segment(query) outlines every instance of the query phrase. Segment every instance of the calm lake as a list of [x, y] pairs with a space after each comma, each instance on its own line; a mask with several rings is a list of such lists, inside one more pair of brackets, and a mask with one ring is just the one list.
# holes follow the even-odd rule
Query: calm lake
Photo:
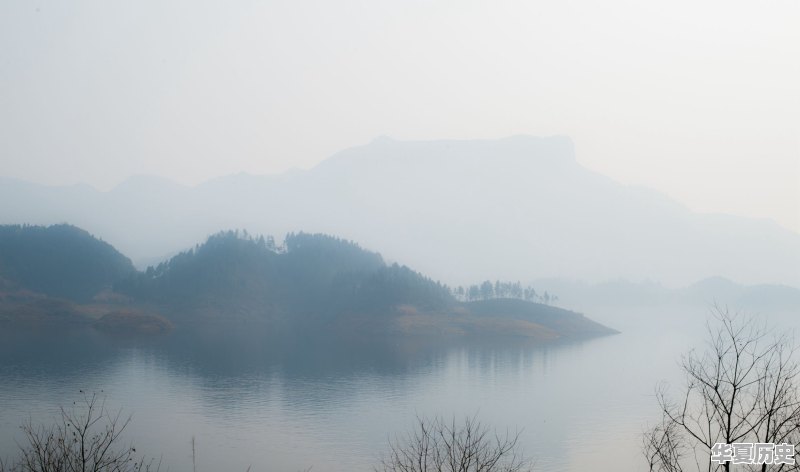
[[57, 416], [59, 407], [81, 398], [79, 390], [104, 392], [109, 406], [134, 415], [127, 436], [141, 452], [161, 458], [170, 471], [191, 471], [191, 438], [196, 437], [198, 471], [289, 471], [311, 468], [315, 471], [366, 471], [378, 464], [389, 437], [408, 431], [417, 416], [475, 417], [499, 430], [522, 430], [521, 445], [526, 455], [534, 458], [536, 471], [610, 470], [627, 471], [642, 470], [641, 431], [658, 417], [653, 392], [658, 381], [682, 382], [677, 361], [692, 346], [701, 347], [707, 310], [655, 309], [635, 312], [595, 312], [588, 316], [620, 330], [622, 334], [584, 341], [540, 346], [513, 343], [433, 345], [414, 341], [379, 341], [366, 345], [303, 341], [267, 342], [260, 335], [230, 337], [217, 333], [190, 336], [178, 332], [159, 340], [118, 340], [94, 332], [30, 336], [7, 332], [0, 334], [0, 458], [13, 455], [23, 421], [45, 422]]

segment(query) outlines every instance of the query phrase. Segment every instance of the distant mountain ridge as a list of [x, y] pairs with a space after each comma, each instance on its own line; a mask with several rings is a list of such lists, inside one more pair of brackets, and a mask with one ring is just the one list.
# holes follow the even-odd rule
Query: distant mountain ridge
[[744, 284], [786, 284], [800, 287], [800, 235], [771, 222], [723, 215], [696, 214], [659, 193], [642, 188], [625, 186], [582, 167], [576, 160], [572, 142], [566, 137], [539, 138], [518, 136], [497, 140], [455, 141], [396, 141], [385, 137], [338, 153], [311, 169], [272, 176], [234, 175], [215, 179], [194, 187], [185, 187], [158, 179], [136, 178], [106, 193], [83, 187], [46, 187], [3, 180], [0, 184], [0, 222], [48, 224], [69, 221], [103, 236], [139, 261], [173, 254], [223, 227], [245, 227], [257, 233], [281, 235], [302, 230], [336, 235], [382, 249], [388, 260], [400, 260], [436, 278], [452, 284], [499, 278], [530, 281], [549, 277], [576, 278], [597, 282], [622, 278], [633, 280], [653, 279], [672, 286], [682, 286], [707, 277], [723, 276]]
[[669, 288], [653, 282], [634, 282], [623, 280], [611, 281], [595, 284], [572, 280], [543, 279], [535, 282], [538, 287], [560, 293], [562, 302], [576, 309], [583, 309], [603, 307], [612, 311], [618, 311], [651, 309], [655, 306], [671, 306], [675, 309], [679, 310], [689, 306], [700, 307], [709, 310], [716, 305], [734, 312], [754, 314], [785, 315], [794, 319], [800, 311], [800, 289], [786, 285], [768, 284], [743, 285], [721, 277], [710, 277], [680, 288]]

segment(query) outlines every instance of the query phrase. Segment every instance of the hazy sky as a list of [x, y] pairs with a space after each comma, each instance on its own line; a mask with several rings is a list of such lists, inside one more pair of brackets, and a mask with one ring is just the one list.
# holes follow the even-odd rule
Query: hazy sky
[[235, 172], [270, 173], [312, 166], [336, 151], [385, 135], [400, 139], [493, 138], [516, 134], [572, 136], [580, 163], [624, 182], [655, 187], [696, 209], [770, 218], [800, 232], [800, 0], [736, 1], [672, 0], [668, 1], [378, 1], [70, 1], [6, 0], [0, 3], [0, 174], [48, 184], [87, 182], [99, 188], [109, 188], [133, 174], [156, 174], [189, 184]]

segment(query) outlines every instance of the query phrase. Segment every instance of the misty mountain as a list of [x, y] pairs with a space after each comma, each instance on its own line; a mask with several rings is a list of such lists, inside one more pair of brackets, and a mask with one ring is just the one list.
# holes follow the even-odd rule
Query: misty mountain
[[0, 280], [5, 279], [4, 285], [22, 287], [45, 295], [83, 302], [89, 300], [100, 291], [111, 288], [114, 282], [130, 275], [136, 271], [130, 260], [109, 244], [94, 237], [84, 230], [70, 225], [63, 224], [48, 227], [32, 226], [0, 226]]
[[687, 302], [724, 305], [735, 311], [742, 311], [752, 313], [766, 313], [779, 312], [790, 313], [796, 316], [800, 308], [800, 289], [784, 285], [774, 284], [763, 284], [748, 286], [742, 285], [720, 277], [714, 277], [697, 282], [684, 289], [676, 291], [678, 296]]
[[571, 141], [562, 137], [540, 138], [520, 136], [498, 140], [406, 142], [384, 138], [338, 153], [312, 169], [271, 176], [234, 175], [215, 179], [194, 187], [185, 187], [158, 178], [136, 177], [105, 193], [84, 186], [48, 187], [6, 179], [0, 184], [0, 216], [1, 222], [46, 224], [69, 221], [102, 236], [141, 263], [164, 259], [221, 228], [246, 228], [254, 233], [277, 234], [304, 231], [334, 234], [380, 249], [389, 261], [399, 260], [451, 285], [498, 278], [530, 281], [545, 277], [579, 278], [593, 282], [622, 278], [633, 280], [651, 279], [670, 285], [683, 285], [712, 276], [723, 276], [744, 284], [786, 284], [800, 286], [800, 236], [770, 221], [711, 214], [694, 213], [663, 195], [641, 187], [624, 186], [577, 163]]
[[800, 308], [800, 289], [786, 285], [774, 284], [743, 285], [722, 277], [710, 277], [683, 287], [672, 288], [653, 282], [634, 282], [623, 280], [608, 281], [596, 284], [573, 280], [557, 279], [542, 279], [535, 282], [537, 287], [559, 293], [560, 302], [574, 309], [598, 311], [601, 307], [606, 311], [634, 311], [644, 310], [655, 306], [670, 307], [677, 311], [690, 307], [698, 308], [709, 313], [715, 306], [732, 312], [753, 315], [785, 316], [794, 321]]

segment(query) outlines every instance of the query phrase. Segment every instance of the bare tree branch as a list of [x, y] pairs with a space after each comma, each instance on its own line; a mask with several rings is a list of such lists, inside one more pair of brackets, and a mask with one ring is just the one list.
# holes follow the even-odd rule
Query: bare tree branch
[[156, 471], [160, 470], [160, 462], [138, 456], [133, 445], [122, 445], [122, 434], [131, 420], [130, 416], [122, 418], [120, 410], [113, 413], [107, 410], [104, 399], [92, 394], [81, 392], [83, 396], [82, 401], [73, 403], [73, 409], [61, 409], [61, 416], [57, 422], [50, 426], [36, 426], [30, 420], [21, 427], [27, 443], [20, 445], [19, 459], [9, 464], [0, 463], [0, 472], [133, 472]]
[[[726, 308], [714, 306], [714, 322], [707, 325], [709, 339], [706, 351], [701, 354], [691, 350], [682, 360], [681, 366], [686, 376], [686, 388], [678, 404], [669, 399], [664, 388], [659, 388], [656, 395], [662, 414], [661, 422], [647, 431], [643, 439], [643, 451], [651, 472], [681, 472], [693, 461], [697, 470], [731, 470], [731, 463], [715, 464], [710, 461], [711, 448], [717, 443], [795, 443], [800, 437], [800, 400], [797, 381], [800, 375], [792, 340], [786, 335], [775, 336], [765, 327], [753, 319], [730, 313]], [[772, 471], [796, 471], [800, 465], [774, 464], [756, 464], [751, 470]]]
[[418, 418], [416, 428], [404, 436], [389, 441], [389, 453], [375, 472], [520, 472], [532, 470], [530, 462], [515, 450], [521, 433], [506, 433], [502, 435], [492, 431], [474, 418], [467, 418], [459, 425], [454, 419], [448, 422], [438, 417], [433, 419]]

